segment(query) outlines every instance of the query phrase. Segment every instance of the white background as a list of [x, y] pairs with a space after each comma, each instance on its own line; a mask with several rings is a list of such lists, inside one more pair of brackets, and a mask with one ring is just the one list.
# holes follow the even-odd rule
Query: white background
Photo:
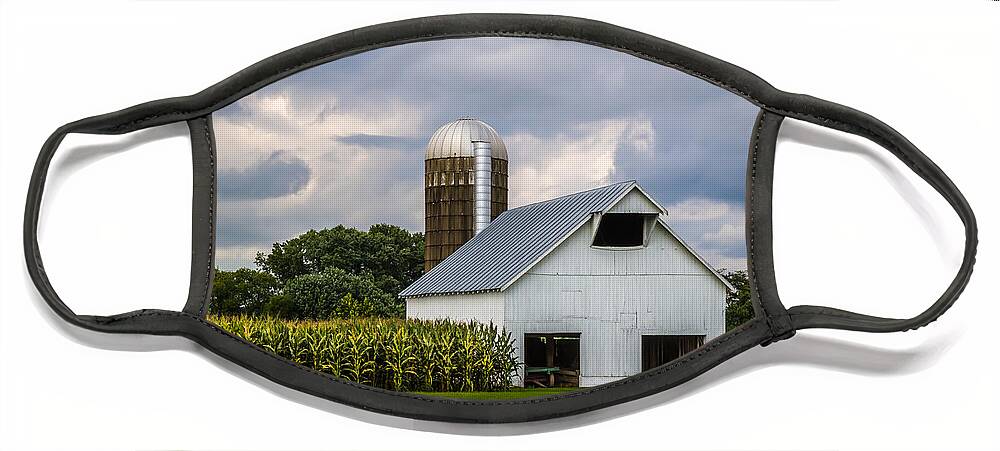
[[[521, 3], [291, 3], [247, 2], [3, 3], [0, 7], [0, 265], [0, 443], [5, 448], [133, 448], [576, 449], [964, 449], [1000, 447], [997, 330], [1000, 313], [994, 283], [997, 271], [997, 125], [1000, 118], [1000, 3], [985, 0], [933, 8], [908, 3], [876, 6], [860, 3]], [[654, 397], [578, 417], [528, 425], [474, 426], [420, 422], [371, 414], [302, 395], [258, 378], [179, 338], [112, 337], [67, 327], [43, 304], [27, 276], [20, 242], [23, 201], [33, 160], [46, 136], [62, 123], [155, 99], [194, 93], [259, 60], [302, 43], [361, 26], [417, 16], [470, 11], [555, 13], [599, 19], [668, 39], [742, 66], [783, 90], [806, 93], [861, 109], [889, 123], [927, 153], [962, 189], [978, 215], [981, 234], [980, 257], [971, 284], [955, 307], [929, 327], [904, 334], [879, 335], [833, 331], [807, 331], [770, 347], [753, 349], [683, 386]], [[928, 305], [947, 284], [960, 259], [961, 228], [945, 204], [884, 152], [863, 142], [799, 124], [786, 124], [778, 151], [775, 202], [776, 257], [779, 289], [786, 304], [824, 303], [882, 315], [913, 315]], [[73, 137], [65, 142], [45, 199], [41, 248], [52, 280], [70, 306], [83, 313], [110, 313], [142, 307], [181, 308], [186, 295], [190, 230], [190, 150], [183, 125], [122, 137]]]

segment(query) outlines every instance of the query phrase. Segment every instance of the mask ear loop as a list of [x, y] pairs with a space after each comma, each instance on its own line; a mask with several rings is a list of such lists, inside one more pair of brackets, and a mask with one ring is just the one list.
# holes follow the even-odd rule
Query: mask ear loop
[[964, 224], [966, 238], [962, 263], [954, 279], [940, 297], [927, 309], [914, 317], [905, 319], [889, 318], [867, 315], [830, 307], [807, 305], [797, 305], [786, 310], [793, 329], [826, 328], [880, 333], [905, 331], [920, 328], [934, 321], [952, 306], [968, 283], [972, 272], [978, 243], [976, 219], [970, 206], [963, 195], [943, 171], [915, 146], [898, 132], [872, 116], [844, 106], [826, 102], [816, 102], [814, 98], [797, 94], [788, 103], [790, 108], [799, 112], [767, 108], [776, 113], [864, 137], [885, 148], [917, 174], [947, 200]]
[[[184, 98], [173, 98], [139, 105], [113, 113], [82, 119], [59, 127], [44, 143], [35, 164], [29, 184], [23, 226], [23, 245], [29, 275], [42, 297], [61, 318], [75, 325], [93, 330], [116, 333], [140, 333], [164, 335], [186, 334], [192, 326], [190, 319], [197, 317], [197, 312], [190, 312], [192, 303], [190, 298], [183, 312], [153, 309], [144, 309], [110, 316], [80, 315], [74, 312], [59, 296], [51, 284], [43, 265], [37, 234], [42, 200], [50, 163], [64, 138], [71, 133], [118, 135], [156, 126], [197, 118], [201, 112], [182, 112], [172, 104], [184, 102]], [[199, 141], [192, 137], [192, 141], [197, 148]], [[189, 122], [189, 127], [197, 126], [196, 122]]]

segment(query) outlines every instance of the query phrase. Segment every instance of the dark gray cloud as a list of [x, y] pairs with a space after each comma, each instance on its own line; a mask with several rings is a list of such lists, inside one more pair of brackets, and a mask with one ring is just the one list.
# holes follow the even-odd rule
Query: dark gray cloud
[[[378, 106], [393, 100], [401, 100], [422, 107], [428, 127], [462, 116], [473, 116], [487, 121], [505, 135], [523, 132], [552, 136], [577, 123], [624, 116], [660, 116], [666, 124], [697, 122], [701, 118], [688, 116], [705, 103], [719, 98], [742, 101], [731, 93], [692, 76], [619, 52], [578, 43], [539, 39], [497, 38], [471, 38], [408, 44], [367, 52], [298, 73], [264, 89], [288, 93], [293, 100], [307, 102], [319, 93], [333, 93], [342, 103], [329, 108], [344, 110], [359, 106]], [[240, 105], [234, 104], [222, 114], [245, 114]]]
[[617, 168], [639, 181], [653, 195], [665, 203], [676, 203], [692, 197], [708, 198], [742, 205], [744, 201], [745, 170], [748, 153], [748, 143], [757, 109], [751, 105], [722, 100], [717, 100], [702, 106], [700, 110], [687, 116], [668, 118], [658, 117], [662, 122], [653, 122], [658, 137], [653, 158], [638, 158], [628, 153], [618, 153]]
[[310, 168], [302, 159], [290, 152], [284, 151], [273, 151], [267, 158], [255, 162], [247, 168], [234, 170], [220, 171], [218, 178], [219, 197], [224, 200], [264, 199], [281, 197], [298, 192], [308, 184], [310, 179]]
[[[331, 227], [340, 223], [361, 227], [377, 222], [391, 222], [422, 231], [422, 161], [424, 144], [437, 127], [460, 116], [474, 116], [492, 124], [507, 141], [512, 173], [528, 164], [541, 166], [556, 183], [574, 178], [576, 168], [545, 164], [547, 148], [517, 149], [513, 141], [555, 145], [576, 139], [578, 145], [585, 145], [602, 121], [630, 121], [650, 124], [649, 148], [617, 142], [610, 181], [636, 179], [660, 202], [669, 206], [697, 198], [723, 204], [742, 214], [748, 142], [757, 108], [744, 99], [700, 79], [621, 52], [571, 42], [521, 38], [471, 38], [408, 44], [363, 53], [307, 70], [263, 88], [262, 96], [283, 96], [293, 111], [305, 112], [318, 140], [338, 149], [322, 156], [305, 157], [305, 165], [284, 161], [264, 163], [244, 172], [220, 173], [220, 246], [270, 248], [270, 244], [311, 228]], [[725, 241], [718, 236], [719, 220], [682, 222], [674, 228], [699, 251], [734, 259], [746, 258], [742, 239]], [[407, 133], [390, 134], [362, 123], [352, 133], [322, 136], [328, 123], [353, 114], [371, 121], [398, 117], [397, 105], [406, 105], [418, 113], [404, 119], [413, 125]], [[275, 119], [258, 111], [252, 102], [239, 101], [215, 114], [233, 124], [251, 124], [253, 129], [275, 129]], [[267, 197], [277, 202], [282, 194], [300, 190], [309, 182], [313, 204], [254, 204], [243, 200]], [[284, 146], [294, 155], [304, 155], [293, 141]], [[296, 134], [290, 141], [305, 139]]]

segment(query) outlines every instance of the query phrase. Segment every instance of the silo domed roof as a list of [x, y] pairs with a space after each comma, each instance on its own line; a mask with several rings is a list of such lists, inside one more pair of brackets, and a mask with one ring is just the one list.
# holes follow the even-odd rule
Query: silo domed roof
[[505, 144], [495, 129], [484, 122], [473, 118], [463, 117], [442, 126], [431, 136], [426, 148], [425, 159], [457, 157], [474, 157], [472, 141], [491, 141], [492, 157], [505, 160], [508, 158]]

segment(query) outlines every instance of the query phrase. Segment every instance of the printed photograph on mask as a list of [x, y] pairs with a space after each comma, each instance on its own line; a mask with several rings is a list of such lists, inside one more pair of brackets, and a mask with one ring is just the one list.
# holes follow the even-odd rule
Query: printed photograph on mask
[[364, 52], [298, 72], [236, 101], [212, 115], [216, 156], [215, 271], [207, 320], [280, 358], [353, 382], [390, 390], [466, 399], [504, 399], [559, 394], [612, 382], [669, 364], [754, 317], [747, 277], [744, 205], [748, 147], [759, 109], [745, 99], [701, 79], [623, 52], [575, 42], [528, 38], [488, 37], [412, 43]]

